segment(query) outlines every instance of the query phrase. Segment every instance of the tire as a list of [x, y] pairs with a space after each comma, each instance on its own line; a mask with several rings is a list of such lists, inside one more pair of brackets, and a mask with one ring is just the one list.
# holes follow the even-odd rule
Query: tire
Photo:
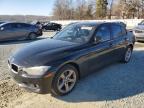
[[35, 40], [37, 37], [38, 36], [34, 33], [30, 33], [28, 37], [28, 39], [33, 40]]
[[132, 46], [128, 46], [124, 54], [122, 61], [124, 63], [128, 63], [130, 61], [132, 54], [133, 50]]
[[53, 81], [52, 84], [52, 89], [51, 91], [52, 95], [56, 96], [60, 96], [65, 95], [71, 92], [75, 86], [78, 80], [78, 72], [76, 68], [74, 66], [70, 65], [66, 65], [60, 69], [55, 76]]

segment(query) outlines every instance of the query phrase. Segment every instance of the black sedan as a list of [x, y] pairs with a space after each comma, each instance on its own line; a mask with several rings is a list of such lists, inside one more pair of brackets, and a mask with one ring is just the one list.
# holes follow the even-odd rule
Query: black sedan
[[9, 58], [8, 62], [11, 72], [12, 77], [16, 80], [20, 86], [37, 93], [48, 93], [50, 92], [55, 95], [64, 95], [72, 91], [76, 84], [79, 79], [88, 74], [113, 62], [120, 61], [126, 63], [130, 61], [131, 56], [135, 42], [135, 38], [133, 34], [127, 31], [124, 26], [118, 23], [92, 23], [86, 22], [88, 23], [75, 23], [68, 26], [61, 31], [57, 34], [51, 39], [47, 39], [34, 42], [25, 47], [18, 51]]
[[42, 28], [45, 32], [47, 30], [60, 31], [62, 29], [62, 25], [61, 24], [53, 23], [46, 23], [48, 24], [44, 24], [42, 27]]

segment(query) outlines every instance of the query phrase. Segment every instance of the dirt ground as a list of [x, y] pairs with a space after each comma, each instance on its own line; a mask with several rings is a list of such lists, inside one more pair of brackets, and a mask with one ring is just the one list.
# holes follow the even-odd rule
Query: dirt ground
[[[54, 97], [49, 94], [43, 95], [38, 94], [29, 92], [19, 87], [18, 86], [12, 79], [9, 74], [9, 72], [7, 64], [7, 60], [10, 55], [16, 50], [25, 45], [31, 42], [32, 41], [17, 41], [13, 42], [8, 42], [0, 43], [0, 108], [144, 108], [144, 43], [136, 43], [136, 45], [134, 49], [134, 51], [131, 62], [127, 64], [116, 63], [111, 65], [80, 80], [75, 88], [71, 93], [66, 96], [60, 97]], [[43, 34], [46, 35], [39, 39], [41, 39], [52, 35], [55, 33], [45, 33]]]

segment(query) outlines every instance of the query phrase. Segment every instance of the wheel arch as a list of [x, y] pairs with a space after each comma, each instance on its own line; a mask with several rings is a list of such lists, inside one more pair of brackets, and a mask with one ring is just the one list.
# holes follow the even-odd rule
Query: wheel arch
[[63, 67], [67, 65], [71, 65], [77, 69], [78, 73], [78, 78], [80, 79], [81, 78], [80, 69], [79, 65], [77, 63], [70, 61], [71, 62], [67, 62], [61, 65], [58, 69], [59, 70]]
[[133, 50], [134, 46], [133, 44], [129, 44], [128, 47], [131, 47]]
[[36, 32], [32, 32], [34, 31], [28, 33], [28, 37], [32, 34], [36, 34]]
[[36, 36], [37, 38], [37, 36], [36, 32], [29, 32], [27, 38], [28, 39], [30, 39], [31, 34], [35, 34]]

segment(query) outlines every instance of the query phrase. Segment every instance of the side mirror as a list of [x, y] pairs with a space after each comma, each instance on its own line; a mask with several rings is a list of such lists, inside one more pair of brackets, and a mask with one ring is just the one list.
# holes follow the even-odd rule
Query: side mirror
[[95, 43], [99, 43], [103, 41], [102, 40], [101, 36], [96, 36], [94, 39]]
[[3, 31], [4, 29], [4, 27], [1, 27], [0, 30]]

